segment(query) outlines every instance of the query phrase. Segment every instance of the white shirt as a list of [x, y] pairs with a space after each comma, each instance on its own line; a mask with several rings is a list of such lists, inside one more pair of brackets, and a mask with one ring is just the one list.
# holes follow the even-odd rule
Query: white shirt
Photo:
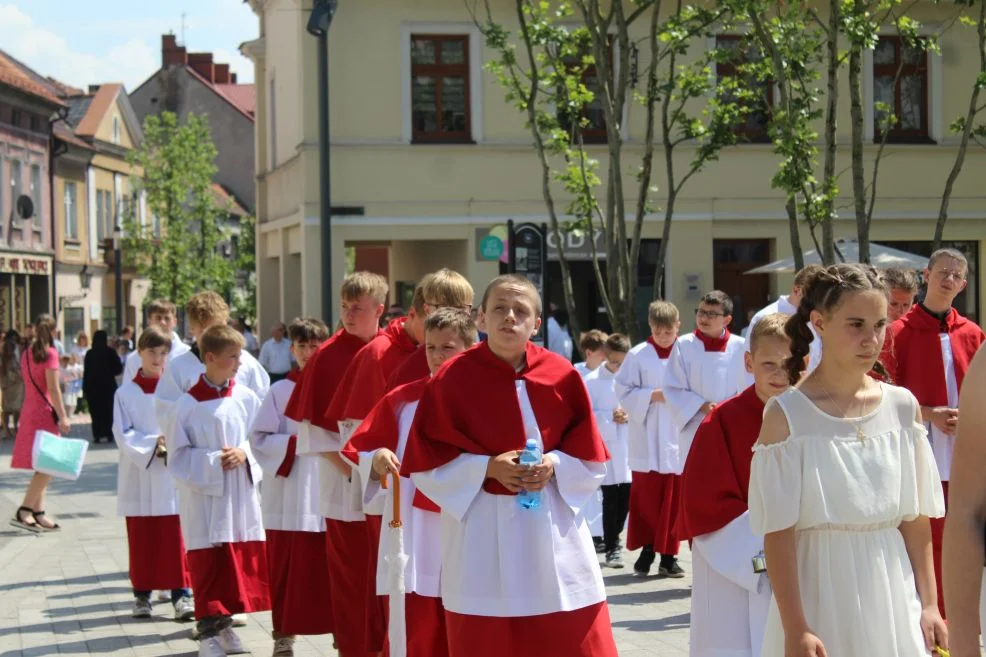
[[617, 484], [630, 483], [631, 477], [629, 458], [628, 424], [617, 424], [613, 418], [614, 410], [621, 408], [620, 400], [616, 392], [615, 381], [616, 374], [612, 372], [603, 364], [585, 376], [585, 382], [600, 433], [611, 455], [611, 459], [607, 464], [606, 475], [602, 483], [603, 486]]
[[[797, 307], [793, 305], [787, 295], [781, 295], [776, 301], [763, 308], [754, 315], [745, 331], [747, 337], [751, 334], [754, 327], [759, 321], [770, 314], [779, 313], [790, 315], [797, 315]], [[813, 335], [813, 339], [809, 347], [809, 361], [805, 374], [809, 373], [815, 369], [821, 361], [822, 353], [822, 343], [813, 326], [809, 323], [809, 329]], [[750, 343], [747, 339], [746, 350], [750, 351]]]
[[[941, 481], [949, 482], [955, 441], [955, 436], [946, 434], [933, 424], [929, 422], [924, 424], [928, 429], [933, 452]], [[955, 372], [955, 364], [949, 333], [939, 333], [945, 377], [947, 406], [951, 408], [958, 408], [959, 394], [957, 380]]]
[[567, 328], [562, 328], [554, 317], [549, 317], [547, 323], [548, 341], [547, 348], [551, 351], [571, 361], [573, 350], [573, 344], [572, 339], [568, 332]]
[[628, 413], [629, 466], [633, 472], [656, 472], [666, 474], [681, 474], [684, 466], [684, 457], [678, 443], [678, 435], [666, 402], [651, 402], [651, 396], [655, 390], [664, 389], [667, 366], [671, 358], [661, 359], [652, 345], [646, 341], [635, 346], [627, 355], [614, 380], [616, 392], [622, 406]]
[[282, 338], [279, 342], [272, 337], [265, 341], [260, 350], [259, 361], [266, 371], [272, 374], [285, 374], [289, 372], [292, 366], [291, 343], [287, 338]]
[[[136, 375], [141, 366], [141, 360], [139, 351], [133, 351], [126, 356], [123, 378], [126, 381], [132, 381]], [[172, 332], [172, 340], [171, 349], [168, 355], [168, 362], [188, 352], [191, 348], [183, 342], [177, 333]]]
[[117, 493], [117, 513], [121, 516], [169, 516], [178, 514], [176, 485], [165, 464], [165, 459], [156, 456], [157, 439], [161, 433], [154, 410], [154, 394], [147, 394], [131, 380], [128, 380], [116, 391], [114, 399], [113, 434], [119, 450]]
[[246, 344], [246, 350], [255, 355], [258, 351], [259, 346], [257, 339], [251, 331], [248, 329], [242, 333]]

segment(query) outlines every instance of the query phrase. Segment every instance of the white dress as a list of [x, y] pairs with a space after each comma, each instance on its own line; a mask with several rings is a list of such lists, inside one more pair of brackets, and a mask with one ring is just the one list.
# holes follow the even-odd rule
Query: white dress
[[[919, 624], [921, 607], [899, 523], [921, 516], [941, 517], [945, 510], [941, 484], [924, 425], [916, 423], [917, 401], [908, 390], [882, 383], [883, 399], [875, 411], [851, 421], [824, 413], [794, 387], [774, 399], [786, 415], [791, 435], [783, 442], [754, 448], [749, 494], [751, 527], [755, 533], [764, 534], [795, 527], [801, 600], [810, 627], [823, 643], [829, 655], [843, 657], [887, 655], [914, 657], [927, 655]], [[776, 602], [772, 599], [763, 644], [762, 657], [784, 657], [784, 635]], [[856, 425], [861, 428], [866, 438], [858, 439]]]

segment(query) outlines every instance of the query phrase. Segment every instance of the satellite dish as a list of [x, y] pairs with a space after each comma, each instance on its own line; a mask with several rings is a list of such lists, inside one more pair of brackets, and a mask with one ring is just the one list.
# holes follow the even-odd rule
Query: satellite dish
[[21, 195], [16, 202], [16, 210], [19, 217], [24, 220], [31, 219], [34, 215], [34, 204], [31, 198], [26, 195]]

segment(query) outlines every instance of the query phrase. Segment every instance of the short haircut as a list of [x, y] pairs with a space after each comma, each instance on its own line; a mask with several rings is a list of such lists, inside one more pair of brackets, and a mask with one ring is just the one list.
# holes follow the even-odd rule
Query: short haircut
[[791, 316], [784, 313], [772, 313], [761, 318], [754, 326], [749, 335], [750, 349], [751, 354], [755, 352], [759, 343], [766, 338], [780, 338], [789, 343], [790, 339], [785, 330], [786, 325]]
[[897, 289], [907, 291], [915, 295], [920, 287], [918, 278], [915, 272], [907, 269], [890, 268], [882, 271], [882, 277], [887, 287], [891, 290]]
[[648, 323], [656, 327], [663, 328], [673, 328], [679, 321], [679, 312], [676, 306], [672, 303], [668, 301], [658, 299], [652, 302], [648, 308]]
[[631, 345], [629, 338], [623, 334], [617, 333], [613, 333], [606, 338], [604, 345], [605, 351], [609, 352], [626, 353], [630, 351]]
[[542, 316], [543, 308], [540, 294], [535, 285], [527, 278], [519, 274], [505, 274], [496, 277], [490, 281], [483, 295], [481, 302], [481, 309], [486, 312], [486, 306], [489, 298], [494, 289], [501, 286], [508, 285], [512, 285], [522, 288], [530, 293], [534, 302], [535, 314], [538, 318]]
[[475, 293], [473, 288], [467, 279], [457, 272], [447, 268], [442, 268], [424, 279], [421, 283], [425, 302], [434, 310], [441, 307], [448, 307], [468, 309], [473, 303]]
[[415, 287], [413, 293], [411, 307], [419, 316], [424, 317], [425, 313], [425, 288], [430, 285], [432, 279], [435, 274], [429, 273], [422, 278]]
[[389, 285], [384, 277], [368, 271], [358, 271], [346, 276], [340, 288], [340, 293], [342, 301], [355, 301], [364, 296], [368, 296], [378, 304], [386, 303], [389, 290]]
[[443, 307], [438, 309], [426, 318], [424, 326], [426, 336], [430, 331], [437, 330], [453, 329], [462, 340], [466, 348], [473, 346], [477, 339], [477, 331], [476, 326], [469, 312], [459, 308]]
[[175, 304], [168, 300], [163, 298], [152, 300], [147, 308], [147, 313], [148, 317], [152, 316], [156, 314], [161, 315], [169, 315], [176, 316], [177, 311]]
[[959, 250], [951, 248], [943, 248], [937, 250], [930, 255], [927, 267], [930, 271], [938, 259], [945, 257], [956, 259], [962, 263], [965, 271], [968, 272], [969, 266], [966, 256]]
[[821, 271], [823, 270], [823, 266], [816, 264], [808, 264], [796, 273], [793, 285], [795, 287], [804, 288], [809, 281]]
[[160, 347], [167, 347], [169, 353], [172, 348], [172, 336], [156, 325], [151, 325], [144, 330], [140, 335], [137, 342], [137, 348], [139, 352], [148, 349], [154, 349]]
[[713, 305], [719, 306], [723, 309], [723, 313], [727, 316], [731, 316], [733, 312], [733, 301], [726, 293], [720, 290], [713, 290], [703, 295], [700, 300], [700, 304]]
[[200, 355], [204, 358], [205, 354], [220, 354], [230, 347], [237, 347], [241, 349], [245, 348], [245, 340], [241, 333], [231, 327], [224, 325], [217, 325], [211, 327], [207, 330], [198, 338], [197, 342]]
[[287, 331], [291, 343], [300, 342], [304, 343], [313, 342], [321, 343], [328, 339], [329, 333], [327, 326], [320, 320], [316, 318], [306, 317], [294, 319]]
[[205, 291], [197, 294], [190, 298], [186, 305], [186, 314], [189, 321], [199, 326], [215, 323], [220, 323], [225, 325], [229, 318], [229, 309], [226, 303], [219, 294], [211, 291]]
[[592, 329], [581, 334], [579, 343], [580, 349], [584, 352], [588, 350], [597, 351], [603, 348], [608, 337], [606, 333], [598, 329]]

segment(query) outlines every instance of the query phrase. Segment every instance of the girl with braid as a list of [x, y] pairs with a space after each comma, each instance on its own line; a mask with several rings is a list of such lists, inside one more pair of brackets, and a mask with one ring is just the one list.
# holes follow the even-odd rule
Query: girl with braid
[[[768, 401], [752, 464], [749, 495], [750, 520], [754, 533], [764, 535], [764, 551], [773, 594], [763, 645], [763, 657], [842, 657], [869, 655], [916, 657], [947, 646], [947, 629], [938, 610], [929, 518], [944, 515], [942, 488], [917, 401], [910, 392], [870, 376], [871, 372], [887, 378], [878, 360], [887, 330], [887, 287], [871, 267], [843, 264], [824, 269], [808, 282], [796, 313], [784, 327], [791, 340], [791, 357], [786, 366], [791, 388]], [[817, 368], [801, 379], [812, 339], [821, 339], [823, 356]]]

